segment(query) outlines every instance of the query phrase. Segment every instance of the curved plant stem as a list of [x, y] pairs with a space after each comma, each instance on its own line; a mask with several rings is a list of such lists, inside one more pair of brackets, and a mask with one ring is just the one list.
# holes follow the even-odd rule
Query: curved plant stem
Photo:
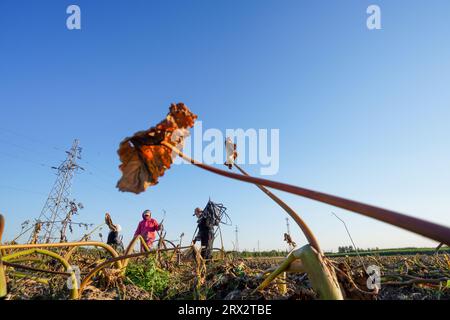
[[3, 264], [6, 266], [18, 269], [28, 270], [33, 271], [58, 275], [64, 275], [69, 276], [72, 274], [69, 272], [56, 271], [50, 270], [46, 270], [34, 267], [27, 266], [5, 261], [3, 261]]
[[287, 270], [293, 261], [297, 259], [291, 252], [286, 258], [266, 279], [254, 290], [254, 292], [259, 291], [264, 289], [279, 275]]
[[323, 300], [343, 300], [343, 296], [335, 273], [333, 267], [328, 263], [326, 259], [312, 247], [308, 245], [306, 245], [292, 253], [296, 258], [300, 259], [304, 268], [307, 273], [312, 286], [319, 295], [319, 298]]
[[343, 300], [342, 293], [333, 268], [327, 264], [327, 261], [323, 259], [322, 255], [316, 251], [311, 245], [306, 245], [290, 253], [286, 259], [261, 283], [255, 291], [263, 290], [265, 288], [278, 276], [283, 273], [288, 272], [293, 269], [299, 272], [306, 272], [313, 288], [319, 295], [320, 299], [327, 300]]
[[[0, 249], [20, 249], [43, 248], [51, 248], [72, 247], [76, 247], [89, 246], [100, 247], [104, 249], [110, 253], [113, 257], [117, 257], [120, 255], [112, 247], [106, 244], [101, 242], [91, 241], [84, 241], [82, 242], [75, 242], [53, 243], [24, 244], [6, 245], [0, 245]], [[118, 261], [118, 268], [122, 268], [120, 261]]]
[[[127, 247], [125, 251], [124, 256], [126, 256], [130, 255], [135, 245], [138, 240], [140, 241], [141, 248], [144, 248], [144, 251], [147, 252], [151, 251], [142, 235], [136, 235], [131, 241]], [[123, 267], [126, 268], [127, 264], [128, 266], [129, 259], [127, 259], [123, 261]]]
[[[283, 201], [262, 185], [256, 184], [256, 186], [266, 194], [285, 210], [298, 225], [302, 231], [310, 245], [315, 248], [318, 252], [322, 252], [322, 251], [316, 238], [311, 230], [308, 226], [298, 214]], [[248, 176], [250, 175], [246, 172], [236, 164], [232, 164], [243, 174]]]
[[[22, 256], [33, 254], [35, 253], [43, 255], [49, 256], [60, 262], [68, 273], [71, 268], [70, 264], [61, 256], [54, 252], [48, 250], [36, 248], [31, 248], [31, 249], [19, 251], [5, 256], [1, 258], [6, 261]], [[70, 272], [71, 282], [70, 299], [78, 299], [78, 286], [77, 279], [74, 272]]]
[[131, 258], [134, 258], [141, 257], [156, 253], [159, 251], [170, 251], [172, 250], [192, 248], [192, 246], [185, 246], [187, 247], [172, 248], [157, 250], [151, 249], [150, 251], [131, 254], [112, 258], [98, 265], [92, 270], [88, 273], [81, 283], [80, 286], [79, 293], [80, 297], [82, 293], [92, 277], [98, 272], [102, 270], [102, 269], [115, 262], [117, 262], [123, 260], [127, 260]]
[[196, 161], [187, 156], [169, 143], [163, 141], [161, 144], [170, 149], [184, 159], [194, 165], [208, 171], [230, 178], [254, 184], [257, 184], [294, 194], [361, 214], [390, 224], [421, 235], [445, 244], [450, 245], [450, 228], [437, 224], [389, 210], [328, 194], [311, 190], [296, 186], [269, 180], [228, 172]]

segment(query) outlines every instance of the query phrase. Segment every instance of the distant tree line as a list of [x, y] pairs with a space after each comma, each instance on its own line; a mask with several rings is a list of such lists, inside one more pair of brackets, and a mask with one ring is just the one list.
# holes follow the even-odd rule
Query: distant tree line
[[338, 253], [349, 253], [358, 251], [362, 252], [369, 251], [379, 251], [379, 249], [378, 247], [374, 248], [366, 248], [368, 249], [357, 248], [357, 250], [352, 246], [339, 246], [338, 249]]
[[285, 250], [280, 250], [260, 251], [251, 251], [243, 250], [245, 251], [235, 252], [236, 255], [242, 258], [255, 257], [276, 257], [285, 256], [289, 253]]

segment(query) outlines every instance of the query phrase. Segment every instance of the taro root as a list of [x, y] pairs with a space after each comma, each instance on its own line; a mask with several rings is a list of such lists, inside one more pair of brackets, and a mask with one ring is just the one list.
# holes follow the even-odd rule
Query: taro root
[[135, 133], [132, 137], [128, 137], [121, 142], [118, 152], [120, 159], [122, 163], [119, 167], [122, 172], [122, 178], [117, 182], [117, 187], [120, 191], [127, 192], [132, 192], [138, 194], [146, 190], [148, 186], [157, 185], [159, 177], [163, 176], [165, 171], [171, 166], [175, 157], [171, 150], [166, 147], [161, 145], [162, 142], [167, 142], [181, 149], [183, 146], [184, 140], [189, 134], [189, 129], [193, 127], [197, 116], [190, 111], [184, 103], [171, 104], [169, 112], [164, 120], [155, 126], [147, 130]]

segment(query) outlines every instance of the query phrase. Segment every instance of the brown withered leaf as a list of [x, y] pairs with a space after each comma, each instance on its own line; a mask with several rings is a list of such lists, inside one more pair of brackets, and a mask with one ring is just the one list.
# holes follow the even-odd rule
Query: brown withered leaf
[[116, 231], [117, 229], [116, 225], [113, 222], [111, 217], [109, 213], [106, 213], [105, 216], [105, 222], [107, 226], [108, 226], [111, 231]]
[[197, 116], [190, 111], [184, 103], [177, 104], [171, 104], [169, 112], [164, 120], [155, 126], [147, 130], [137, 132], [131, 137], [125, 138], [120, 144], [118, 152], [120, 159], [122, 163], [119, 167], [122, 172], [122, 176], [117, 185], [120, 191], [138, 193], [145, 191], [147, 187], [158, 183], [158, 178], [164, 175], [164, 173], [171, 165], [175, 156], [167, 147], [161, 146], [162, 140], [177, 146], [180, 150], [183, 146], [184, 140], [189, 134], [189, 129], [193, 127]]

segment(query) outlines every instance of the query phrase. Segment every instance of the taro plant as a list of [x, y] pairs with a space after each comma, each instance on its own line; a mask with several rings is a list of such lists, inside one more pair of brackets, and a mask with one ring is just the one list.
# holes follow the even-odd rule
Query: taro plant
[[151, 293], [156, 296], [161, 296], [165, 291], [168, 287], [169, 283], [169, 279], [170, 273], [167, 271], [159, 268], [155, 257], [151, 256], [143, 261], [133, 262], [128, 264], [125, 275], [127, 280], [128, 281], [145, 290]]

